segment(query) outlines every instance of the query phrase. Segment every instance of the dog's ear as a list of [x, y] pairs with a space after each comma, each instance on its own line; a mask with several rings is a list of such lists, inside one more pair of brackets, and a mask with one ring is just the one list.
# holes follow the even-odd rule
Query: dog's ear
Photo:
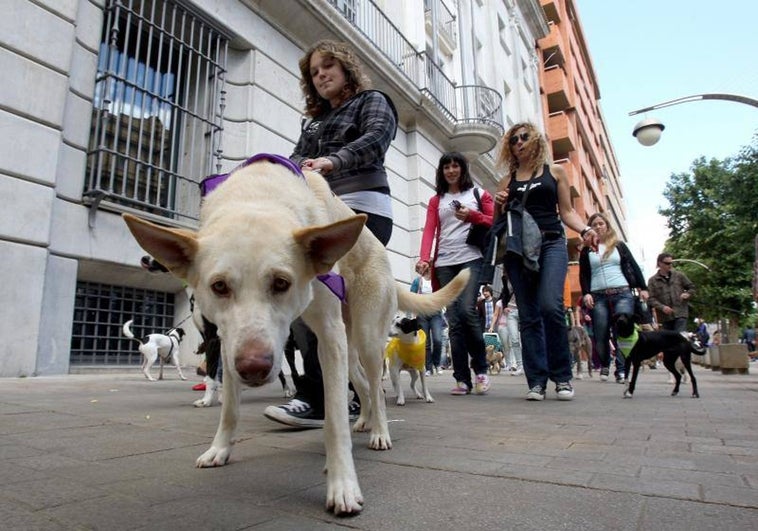
[[124, 213], [123, 217], [129, 229], [141, 247], [179, 278], [186, 278], [189, 265], [193, 261], [198, 249], [196, 234], [192, 231], [162, 227], [132, 215]]
[[293, 235], [295, 240], [304, 250], [306, 255], [310, 260], [316, 274], [324, 274], [329, 272], [337, 261], [343, 257], [353, 247], [361, 233], [367, 219], [366, 214], [359, 214], [329, 225], [310, 227], [298, 230]]

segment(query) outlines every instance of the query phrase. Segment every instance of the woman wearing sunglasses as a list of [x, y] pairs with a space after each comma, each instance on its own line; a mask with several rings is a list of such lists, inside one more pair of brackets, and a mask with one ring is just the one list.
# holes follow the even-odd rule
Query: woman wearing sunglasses
[[597, 248], [598, 238], [592, 228], [588, 227], [572, 207], [568, 179], [564, 169], [557, 165], [548, 163], [548, 152], [545, 139], [532, 123], [518, 123], [511, 127], [505, 134], [497, 161], [507, 168], [507, 174], [501, 181], [495, 197], [496, 215], [504, 215], [515, 199], [523, 203], [525, 190], [530, 187], [524, 208], [534, 219], [539, 227], [542, 237], [538, 272], [527, 269], [521, 256], [506, 254], [504, 265], [514, 291], [519, 312], [524, 370], [529, 388], [526, 399], [532, 401], [544, 400], [548, 379], [555, 383], [558, 400], [573, 400], [571, 359], [569, 350], [563, 300], [563, 291], [568, 265], [568, 255], [563, 224], [580, 233], [585, 244]]

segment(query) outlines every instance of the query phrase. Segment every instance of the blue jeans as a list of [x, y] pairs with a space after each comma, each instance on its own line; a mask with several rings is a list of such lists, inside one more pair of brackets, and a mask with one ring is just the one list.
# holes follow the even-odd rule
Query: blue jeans
[[661, 323], [661, 328], [665, 330], [669, 330], [673, 331], [680, 332], [686, 331], [687, 323], [687, 318], [682, 317], [678, 317], [671, 320], [665, 321]]
[[469, 354], [471, 358], [471, 367], [477, 375], [487, 373], [488, 365], [486, 359], [484, 340], [482, 335], [480, 319], [476, 310], [476, 301], [479, 289], [478, 281], [483, 261], [482, 257], [466, 263], [436, 267], [434, 271], [441, 286], [445, 286], [454, 278], [457, 273], [466, 268], [470, 269], [471, 276], [468, 285], [455, 301], [447, 307], [446, 316], [448, 321], [454, 379], [472, 388], [472, 379], [468, 361]]
[[563, 300], [563, 293], [568, 264], [568, 256], [565, 238], [543, 239], [539, 261], [540, 269], [539, 273], [534, 273], [524, 268], [520, 257], [509, 254], [506, 258], [505, 267], [515, 295], [519, 314], [523, 362], [523, 368], [530, 388], [538, 385], [545, 388], [549, 379], [557, 383], [569, 382], [572, 378], [571, 359], [569, 350]]
[[431, 371], [440, 366], [441, 362], [442, 346], [442, 335], [443, 321], [442, 314], [439, 312], [430, 316], [418, 316], [419, 325], [426, 335], [426, 361], [425, 366], [427, 370]]
[[[608, 368], [610, 364], [610, 353], [609, 344], [611, 327], [615, 317], [621, 314], [634, 315], [634, 298], [630, 289], [619, 293], [607, 294], [599, 292], [593, 292], [594, 307], [592, 311], [593, 334], [596, 342], [595, 348], [602, 368]], [[617, 348], [616, 367], [616, 375], [623, 370], [624, 364], [623, 357]]]

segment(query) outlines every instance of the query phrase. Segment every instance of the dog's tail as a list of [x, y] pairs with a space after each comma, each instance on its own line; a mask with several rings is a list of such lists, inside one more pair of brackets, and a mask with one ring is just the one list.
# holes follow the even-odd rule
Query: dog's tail
[[429, 315], [440, 311], [442, 307], [447, 306], [459, 296], [469, 282], [470, 272], [467, 268], [457, 274], [448, 285], [430, 294], [424, 295], [411, 292], [405, 287], [399, 284], [396, 284], [398, 303], [400, 309], [407, 312], [412, 312], [421, 315]]
[[134, 336], [131, 330], [131, 325], [133, 321], [134, 320], [130, 320], [125, 323], [124, 324], [122, 328], [123, 333], [127, 338], [132, 339], [142, 344], [143, 343], [139, 339]]

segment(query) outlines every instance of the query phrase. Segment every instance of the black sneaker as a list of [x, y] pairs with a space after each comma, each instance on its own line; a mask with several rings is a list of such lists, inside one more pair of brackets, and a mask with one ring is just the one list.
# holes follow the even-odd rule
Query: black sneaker
[[355, 422], [360, 415], [361, 410], [361, 406], [358, 402], [354, 401], [350, 401], [348, 405], [348, 416], [350, 422]]
[[264, 416], [272, 420], [289, 426], [301, 428], [323, 428], [324, 424], [324, 420], [323, 416], [317, 416], [309, 404], [297, 398], [293, 398], [288, 404], [277, 406], [268, 406], [264, 411]]

